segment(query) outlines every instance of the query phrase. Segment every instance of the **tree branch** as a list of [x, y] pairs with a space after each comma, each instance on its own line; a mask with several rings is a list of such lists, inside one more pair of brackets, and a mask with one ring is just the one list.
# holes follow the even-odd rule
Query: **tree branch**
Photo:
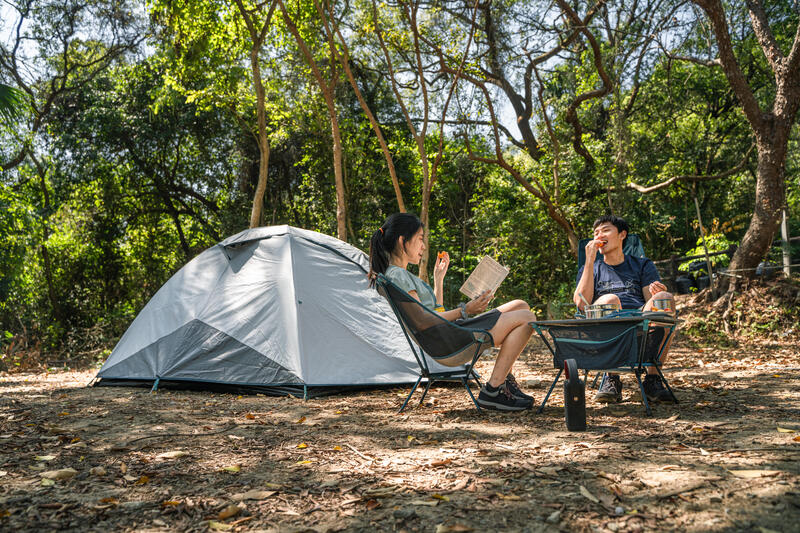
[[655, 185], [647, 187], [632, 182], [627, 184], [625, 188], [633, 189], [643, 194], [647, 194], [659, 190], [666, 188], [675, 183], [681, 181], [697, 182], [702, 181], [706, 181], [719, 179], [731, 176], [738, 173], [743, 169], [747, 162], [756, 145], [752, 144], [746, 153], [741, 162], [734, 167], [722, 173], [711, 175], [689, 175], [675, 176], [670, 178], [665, 181]]
[[783, 54], [770, 28], [766, 13], [760, 0], [746, 0], [746, 1], [755, 35], [773, 71], [777, 74], [781, 69], [784, 58]]

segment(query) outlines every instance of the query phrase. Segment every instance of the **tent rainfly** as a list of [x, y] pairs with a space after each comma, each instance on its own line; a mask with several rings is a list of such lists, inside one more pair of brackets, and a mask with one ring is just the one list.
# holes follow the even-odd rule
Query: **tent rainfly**
[[313, 395], [336, 388], [414, 383], [419, 374], [418, 366], [390, 306], [367, 282], [368, 260], [364, 252], [330, 236], [285, 225], [245, 230], [204, 251], [178, 271], [149, 301], [120, 340], [97, 375], [97, 385], [171, 385], [207, 389], [249, 388], [264, 393]]

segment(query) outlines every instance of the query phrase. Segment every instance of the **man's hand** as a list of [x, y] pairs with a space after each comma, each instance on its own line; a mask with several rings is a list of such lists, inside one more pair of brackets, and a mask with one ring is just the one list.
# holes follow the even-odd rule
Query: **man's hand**
[[475, 314], [483, 312], [487, 307], [493, 296], [492, 292], [487, 290], [477, 297], [466, 304], [465, 309], [469, 314]]
[[586, 258], [586, 264], [593, 264], [596, 257], [597, 251], [601, 249], [605, 244], [605, 242], [597, 239], [593, 239], [587, 243], [585, 248]]
[[648, 287], [651, 297], [659, 292], [666, 292], [667, 288], [664, 284], [658, 281], [653, 281]]

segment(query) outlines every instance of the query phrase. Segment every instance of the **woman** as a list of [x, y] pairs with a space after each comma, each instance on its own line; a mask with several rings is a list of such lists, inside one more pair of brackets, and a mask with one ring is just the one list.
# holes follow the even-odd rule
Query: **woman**
[[[438, 255], [433, 271], [434, 288], [406, 270], [408, 264], [419, 264], [425, 249], [423, 236], [424, 228], [418, 217], [408, 213], [398, 213], [389, 217], [373, 235], [370, 245], [370, 279], [373, 286], [378, 273], [382, 274], [422, 304], [438, 313], [444, 318], [467, 328], [488, 330], [500, 350], [492, 373], [488, 381], [481, 389], [476, 402], [483, 408], [510, 411], [529, 409], [534, 399], [521, 391], [510, 370], [532, 335], [533, 330], [529, 323], [537, 319], [524, 301], [514, 300], [484, 313], [493, 295], [488, 291], [455, 309], [445, 310], [443, 303], [443, 281], [449, 265], [449, 255], [445, 252]], [[468, 318], [469, 314], [483, 313], [473, 318]]]

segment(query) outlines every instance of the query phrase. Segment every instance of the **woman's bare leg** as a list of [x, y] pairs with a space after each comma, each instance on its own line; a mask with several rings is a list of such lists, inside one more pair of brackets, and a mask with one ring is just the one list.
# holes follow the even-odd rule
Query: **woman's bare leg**
[[500, 351], [498, 355], [491, 375], [488, 382], [493, 387], [497, 387], [504, 382], [514, 363], [532, 335], [533, 329], [528, 323], [537, 319], [535, 314], [526, 309], [518, 309], [513, 311], [503, 312], [494, 327], [490, 330], [496, 346], [500, 346]]

